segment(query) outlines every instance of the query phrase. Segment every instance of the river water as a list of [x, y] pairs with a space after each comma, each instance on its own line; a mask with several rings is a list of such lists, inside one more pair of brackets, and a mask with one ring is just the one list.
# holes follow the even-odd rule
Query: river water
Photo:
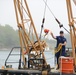
[[[46, 60], [48, 64], [50, 64], [51, 67], [54, 67], [55, 65], [54, 56], [53, 51], [45, 51], [45, 54], [44, 52]], [[5, 61], [10, 51], [11, 50], [0, 50], [0, 68], [5, 65]], [[8, 62], [9, 61], [19, 62], [19, 57], [20, 59], [19, 55], [15, 56], [13, 55], [9, 58]], [[10, 63], [11, 66], [12, 64], [12, 68], [18, 68], [18, 63]], [[12, 52], [15, 54], [18, 54], [20, 52], [16, 50], [17, 51]]]

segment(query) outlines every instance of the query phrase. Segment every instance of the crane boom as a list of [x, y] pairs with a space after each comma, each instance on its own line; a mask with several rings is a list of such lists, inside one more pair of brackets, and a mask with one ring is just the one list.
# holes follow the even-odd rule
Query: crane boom
[[76, 26], [75, 19], [73, 16], [74, 16], [73, 13], [72, 9], [71, 0], [66, 0], [67, 7], [68, 17], [69, 24], [70, 30], [70, 34], [72, 45], [72, 54], [75, 61], [75, 68], [76, 66], [76, 28], [75, 24]]
[[[45, 61], [44, 50], [46, 46], [46, 43], [45, 42], [40, 40], [36, 31], [36, 29], [31, 15], [30, 11], [28, 7], [27, 1], [25, 0], [14, 0], [14, 5], [15, 9], [16, 17], [18, 28], [19, 35], [20, 39], [20, 43], [22, 55], [23, 60], [24, 64], [24, 67], [26, 67], [26, 63], [24, 53], [25, 50], [28, 55], [29, 59], [28, 58], [29, 62], [28, 60], [29, 64], [31, 64], [31, 61], [32, 55], [34, 55], [34, 59], [41, 58], [42, 55], [43, 60], [45, 63], [43, 64], [47, 64], [46, 59]], [[34, 50], [35, 54], [33, 54], [32, 54]], [[41, 59], [40, 62], [42, 62]]]

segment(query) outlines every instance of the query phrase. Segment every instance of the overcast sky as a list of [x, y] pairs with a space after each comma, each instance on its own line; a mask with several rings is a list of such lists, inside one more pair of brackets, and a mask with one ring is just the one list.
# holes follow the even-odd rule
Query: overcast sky
[[[13, 0], [0, 0], [0, 24], [4, 25], [7, 24], [11, 25], [14, 29], [17, 29], [17, 25], [16, 20], [14, 8]], [[53, 13], [64, 26], [66, 28], [69, 30], [68, 21], [67, 11], [66, 4], [66, 0], [47, 0], [47, 3]], [[34, 19], [35, 26], [37, 30], [38, 34], [40, 32], [40, 28], [42, 23], [42, 21], [44, 10], [45, 5], [43, 1], [44, 0], [27, 0], [30, 11], [32, 15], [33, 21]], [[44, 28], [46, 28], [52, 30], [52, 32], [56, 35], [58, 35], [60, 30], [64, 30], [66, 32], [64, 33], [68, 33], [62, 28], [60, 29], [58, 25], [53, 16], [48, 9], [47, 7], [46, 12], [45, 19], [45, 23]], [[76, 9], [76, 8], [72, 2], [73, 7], [75, 7], [74, 10], [75, 13]]]

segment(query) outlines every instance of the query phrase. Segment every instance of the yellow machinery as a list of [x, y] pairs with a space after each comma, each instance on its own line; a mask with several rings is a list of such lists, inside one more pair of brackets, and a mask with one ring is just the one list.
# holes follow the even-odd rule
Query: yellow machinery
[[28, 5], [26, 1], [27, 0], [14, 0], [14, 5], [15, 9], [16, 17], [18, 28], [19, 35], [20, 39], [20, 43], [22, 55], [23, 62], [24, 64], [24, 68], [26, 68], [26, 63], [24, 51], [28, 56], [28, 68], [32, 68], [37, 69], [44, 67], [44, 69], [47, 65], [47, 64], [44, 54], [44, 50], [46, 46], [46, 45], [45, 41], [41, 41], [39, 38], [37, 33], [35, 27], [32, 17], [30, 13], [30, 11], [28, 7]]
[[[71, 0], [66, 0], [67, 7], [68, 17], [69, 24], [70, 30], [70, 34], [72, 45], [72, 55], [74, 59], [75, 63], [75, 70], [76, 68], [76, 20], [75, 22], [76, 18], [75, 16], [74, 18], [75, 14], [74, 16], [73, 13], [71, 4]], [[72, 0], [75, 2], [76, 2], [76, 0]]]

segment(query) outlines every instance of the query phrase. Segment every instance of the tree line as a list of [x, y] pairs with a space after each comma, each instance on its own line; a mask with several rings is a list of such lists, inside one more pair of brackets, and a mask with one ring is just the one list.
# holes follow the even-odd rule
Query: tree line
[[[19, 41], [20, 43], [19, 39], [18, 30], [14, 30], [10, 25], [6, 24], [5, 26], [1, 25], [0, 26], [0, 48], [10, 48], [18, 46], [20, 46]], [[49, 46], [51, 46], [55, 47], [56, 43], [56, 41], [54, 40], [50, 40], [46, 38], [47, 39], [43, 38], [42, 40], [45, 40]], [[65, 36], [67, 39], [67, 47], [71, 47], [70, 36], [71, 35], [66, 34]]]
[[5, 26], [0, 25], [0, 48], [10, 48], [15, 46], [19, 46], [19, 42], [18, 31], [13, 29], [10, 25], [6, 24]]

